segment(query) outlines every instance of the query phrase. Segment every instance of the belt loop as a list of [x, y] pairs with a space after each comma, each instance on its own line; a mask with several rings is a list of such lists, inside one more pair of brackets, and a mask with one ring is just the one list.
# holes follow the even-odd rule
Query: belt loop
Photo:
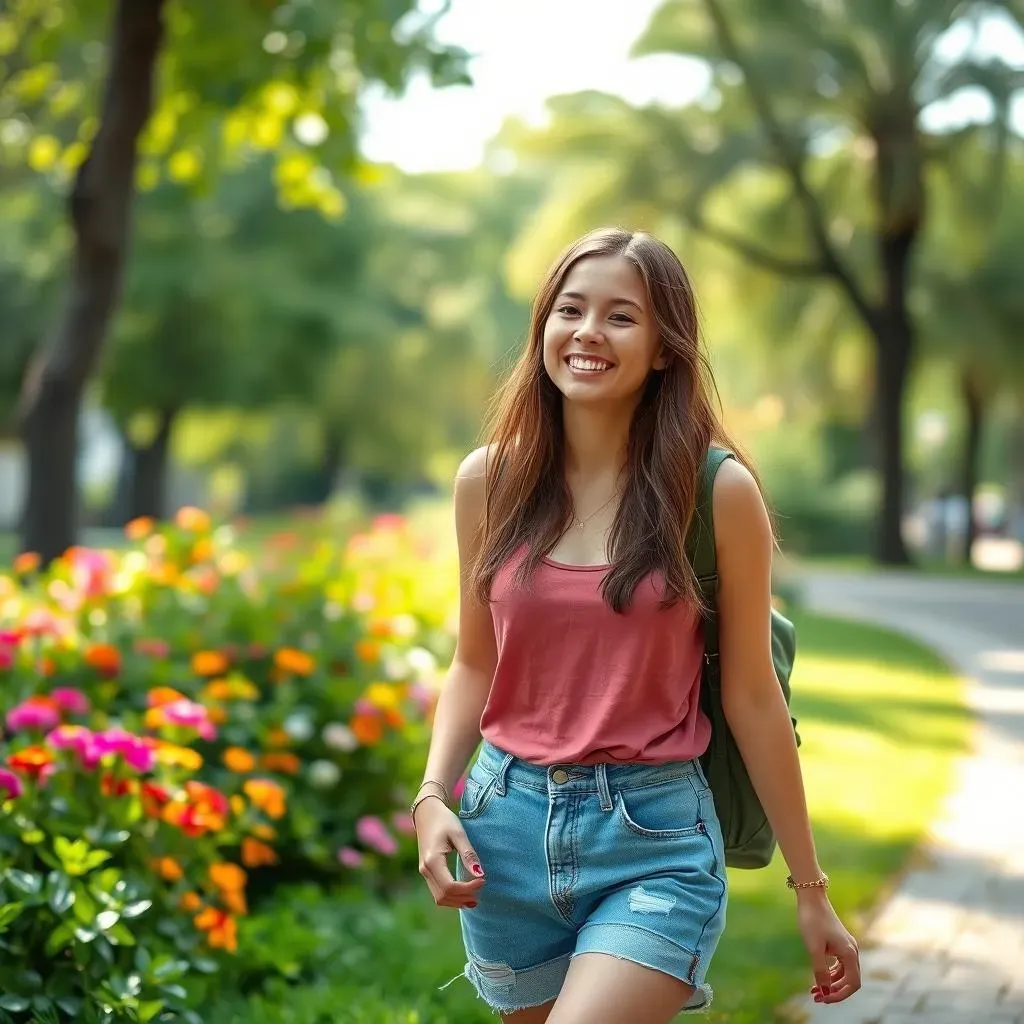
[[496, 791], [498, 795], [502, 797], [506, 795], [506, 779], [508, 770], [515, 758], [513, 754], [507, 753], [497, 771], [497, 782]]
[[606, 763], [598, 763], [595, 768], [595, 773], [601, 809], [606, 812], [613, 810], [613, 803], [608, 784], [606, 767]]

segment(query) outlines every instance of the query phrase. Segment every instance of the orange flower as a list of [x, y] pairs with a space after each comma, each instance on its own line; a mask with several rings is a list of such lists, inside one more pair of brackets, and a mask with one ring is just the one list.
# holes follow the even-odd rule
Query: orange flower
[[370, 663], [378, 660], [380, 649], [379, 645], [376, 641], [364, 639], [359, 641], [355, 644], [355, 651], [357, 655], [362, 661]]
[[171, 587], [175, 586], [179, 581], [181, 577], [180, 571], [172, 562], [160, 562], [151, 566], [149, 573], [150, 579], [155, 583]]
[[144, 725], [147, 730], [158, 730], [167, 724], [167, 720], [162, 707], [151, 707], [146, 712], [144, 718]]
[[256, 765], [256, 759], [247, 751], [238, 747], [230, 747], [224, 751], [223, 758], [223, 762], [227, 768], [231, 771], [239, 773], [245, 773], [253, 770]]
[[159, 876], [164, 880], [173, 883], [183, 878], [184, 872], [180, 864], [173, 858], [165, 856], [156, 860], [153, 864], [154, 868]]
[[192, 532], [201, 533], [210, 529], [211, 523], [210, 516], [204, 511], [196, 507], [184, 506], [178, 510], [175, 516], [175, 524], [181, 529]]
[[390, 622], [383, 620], [375, 620], [370, 624], [369, 629], [372, 636], [379, 638], [387, 638], [392, 635], [393, 630]]
[[242, 890], [224, 890], [219, 893], [219, 898], [222, 904], [232, 913], [239, 916], [247, 915], [248, 911], [246, 896]]
[[277, 819], [282, 818], [286, 811], [285, 796], [283, 788], [273, 781], [265, 779], [251, 779], [244, 782], [243, 790], [255, 806], [266, 813], [270, 818]]
[[15, 573], [20, 575], [32, 573], [38, 569], [41, 563], [41, 559], [38, 553], [30, 551], [26, 551], [18, 555], [13, 562], [12, 567]]
[[150, 781], [144, 781], [141, 786], [141, 799], [143, 812], [147, 817], [154, 818], [160, 817], [162, 808], [170, 801], [171, 797], [167, 790], [158, 783]]
[[109, 773], [102, 775], [101, 782], [101, 791], [104, 796], [120, 797], [135, 792], [137, 787], [137, 780], [133, 779], [120, 779]]
[[43, 656], [40, 660], [38, 667], [40, 674], [46, 677], [52, 676], [56, 672], [57, 668], [56, 662], [50, 656]]
[[210, 681], [199, 694], [200, 699], [205, 700], [224, 701], [231, 700], [233, 696], [233, 692], [231, 684], [227, 680], [221, 679]]
[[110, 644], [100, 643], [93, 644], [86, 648], [83, 656], [86, 663], [104, 675], [113, 676], [119, 672], [121, 665], [121, 655], [119, 649]]
[[224, 725], [228, 720], [228, 713], [224, 708], [217, 706], [212, 706], [207, 708], [207, 716], [210, 722], [217, 725]]
[[206, 677], [219, 676], [227, 672], [229, 665], [227, 657], [220, 651], [201, 651], [194, 654], [191, 661], [192, 669], [195, 674]]
[[124, 528], [125, 536], [132, 541], [139, 541], [144, 539], [152, 533], [155, 526], [155, 521], [153, 517], [147, 516], [140, 516], [133, 519], [126, 524]]
[[392, 708], [386, 710], [384, 713], [385, 720], [388, 726], [394, 729], [402, 729], [405, 723], [405, 719], [399, 710]]
[[275, 865], [278, 861], [278, 857], [275, 851], [269, 845], [251, 837], [243, 837], [241, 847], [241, 856], [243, 864], [248, 868], [257, 868], [264, 865]]
[[202, 766], [204, 758], [196, 751], [186, 747], [164, 742], [156, 746], [155, 755], [157, 762], [163, 765], [173, 767], [181, 767], [190, 771], [198, 771]]
[[183, 894], [180, 901], [180, 905], [183, 910], [190, 913], [200, 910], [203, 906], [202, 901], [198, 894], [193, 891], [188, 891]]
[[383, 727], [380, 719], [376, 715], [360, 714], [353, 717], [350, 721], [349, 726], [359, 743], [366, 746], [371, 746], [379, 742], [383, 736]]
[[182, 693], [168, 686], [158, 686], [151, 689], [147, 695], [147, 705], [151, 708], [157, 708], [168, 704], [187, 699]]
[[261, 764], [267, 771], [276, 771], [288, 774], [297, 774], [301, 769], [301, 760], [295, 755], [288, 752], [271, 752], [264, 754], [261, 758]]
[[55, 760], [51, 751], [45, 747], [38, 745], [33, 745], [11, 754], [7, 759], [8, 766], [37, 780]]
[[291, 738], [287, 732], [282, 728], [277, 727], [270, 730], [267, 737], [267, 742], [270, 747], [284, 747], [289, 746], [291, 742]]
[[315, 661], [309, 654], [294, 648], [282, 648], [275, 653], [274, 664], [281, 672], [304, 677], [309, 675], [315, 670]]
[[211, 881], [219, 890], [239, 890], [245, 887], [247, 880], [246, 872], [238, 865], [226, 862], [211, 864], [209, 875]]
[[208, 907], [199, 914], [193, 921], [198, 929], [207, 933], [207, 940], [212, 948], [222, 948], [229, 952], [235, 952], [237, 948], [237, 923], [231, 915], [224, 911]]

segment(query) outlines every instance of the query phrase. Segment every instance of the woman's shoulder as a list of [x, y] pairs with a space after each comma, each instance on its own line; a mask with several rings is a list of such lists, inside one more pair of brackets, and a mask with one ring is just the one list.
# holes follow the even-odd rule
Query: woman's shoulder
[[467, 454], [461, 461], [456, 474], [456, 481], [470, 483], [477, 481], [482, 485], [485, 481], [488, 461], [493, 452], [494, 445], [486, 445], [475, 449]]
[[712, 510], [716, 540], [720, 546], [724, 543], [748, 541], [762, 532], [766, 527], [770, 535], [769, 517], [759, 484], [753, 473], [737, 459], [729, 458], [723, 462], [715, 477], [712, 498]]

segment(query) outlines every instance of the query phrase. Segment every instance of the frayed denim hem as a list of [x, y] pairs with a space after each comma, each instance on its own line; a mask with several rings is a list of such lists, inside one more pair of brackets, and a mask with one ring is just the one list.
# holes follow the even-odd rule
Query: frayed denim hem
[[496, 1013], [509, 1013], [542, 1005], [555, 1000], [563, 985], [572, 956], [566, 955], [532, 967], [516, 970], [502, 962], [493, 962], [472, 958], [466, 964], [462, 972], [440, 988], [446, 988], [461, 978], [466, 978], [473, 986], [480, 998]]

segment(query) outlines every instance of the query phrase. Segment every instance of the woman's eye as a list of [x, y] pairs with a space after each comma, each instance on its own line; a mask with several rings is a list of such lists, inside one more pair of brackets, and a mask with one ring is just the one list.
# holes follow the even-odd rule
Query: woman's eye
[[570, 315], [578, 315], [579, 311], [576, 307], [569, 305], [563, 305], [556, 310], [561, 314], [569, 316]]
[[617, 314], [610, 318], [616, 323], [630, 325], [636, 323], [633, 319], [624, 314]]

